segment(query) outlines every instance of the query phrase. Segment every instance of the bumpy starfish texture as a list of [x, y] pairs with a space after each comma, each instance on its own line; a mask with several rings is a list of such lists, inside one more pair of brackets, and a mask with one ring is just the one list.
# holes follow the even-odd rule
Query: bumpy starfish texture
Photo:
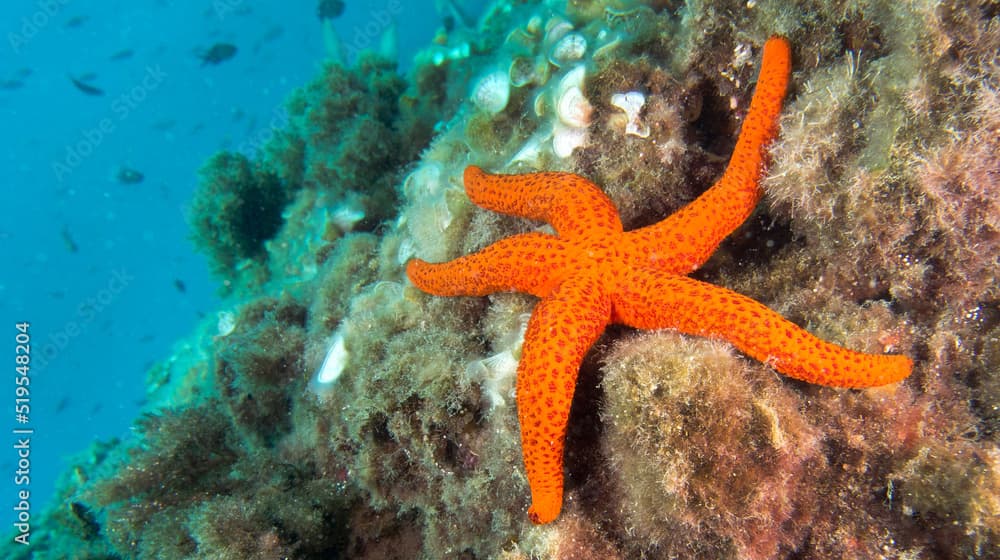
[[672, 329], [689, 334], [727, 340], [742, 352], [791, 377], [822, 385], [844, 387], [872, 387], [896, 382], [910, 375], [912, 363], [906, 356], [863, 354], [820, 340], [754, 300], [724, 288], [686, 277], [708, 259], [723, 239], [747, 218], [763, 194], [758, 183], [764, 169], [767, 147], [777, 134], [777, 124], [790, 73], [790, 46], [784, 38], [773, 37], [765, 43], [759, 80], [728, 167], [717, 183], [691, 203], [659, 223], [625, 233], [615, 206], [597, 186], [577, 175], [551, 172], [522, 175], [491, 175], [472, 165], [465, 170], [464, 181], [469, 198], [486, 209], [549, 222], [558, 234], [527, 233], [503, 239], [478, 252], [438, 265], [415, 259], [407, 263], [407, 276], [422, 290], [438, 296], [484, 295], [500, 291], [523, 291], [542, 298], [529, 319], [517, 375], [517, 401], [524, 460], [532, 497], [529, 519], [544, 524], [558, 517], [562, 504], [564, 440], [578, 369], [587, 351], [611, 322], [643, 329]]

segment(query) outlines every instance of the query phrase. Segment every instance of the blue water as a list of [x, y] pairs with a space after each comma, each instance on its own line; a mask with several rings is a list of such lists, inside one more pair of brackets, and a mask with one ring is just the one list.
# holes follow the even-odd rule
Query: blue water
[[[13, 429], [30, 428], [30, 487], [33, 507], [38, 508], [52, 495], [56, 474], [66, 468], [66, 457], [85, 448], [96, 438], [125, 437], [144, 400], [145, 373], [152, 364], [169, 356], [172, 344], [218, 306], [217, 280], [210, 277], [205, 258], [193, 251], [185, 216], [200, 165], [214, 152], [225, 149], [251, 153], [284, 121], [283, 102], [290, 91], [314, 78], [326, 54], [315, 2], [257, 1], [174, 2], [169, 0], [94, 2], [39, 0], [32, 2], [5, 2], [0, 9], [0, 112], [5, 133], [0, 138], [4, 177], [0, 194], [4, 217], [0, 225], [3, 266], [0, 278], [0, 360], [8, 364], [0, 394], [0, 430], [9, 434], [0, 452], [0, 504], [15, 501], [13, 479], [18, 460]], [[404, 71], [417, 48], [427, 45], [441, 22], [432, 1], [347, 1], [346, 12], [333, 23], [348, 47], [362, 47], [384, 29], [385, 12], [394, 12], [399, 25], [400, 61]], [[31, 322], [30, 417], [21, 425], [15, 417], [15, 324]], [[237, 46], [235, 56], [216, 65], [205, 65], [197, 55], [220, 42]], [[141, 172], [142, 182], [129, 182], [118, 177], [123, 169]], [[83, 86], [102, 90], [104, 95], [89, 95], [70, 82], [71, 75]]]

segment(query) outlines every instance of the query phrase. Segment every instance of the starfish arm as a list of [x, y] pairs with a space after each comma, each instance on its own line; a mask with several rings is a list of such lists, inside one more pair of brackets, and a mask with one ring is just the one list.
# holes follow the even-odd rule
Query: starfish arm
[[778, 133], [778, 121], [790, 74], [790, 47], [786, 38], [772, 37], [764, 45], [761, 69], [753, 98], [728, 166], [722, 177], [709, 189], [696, 199], [665, 220], [630, 233], [629, 240], [640, 254], [649, 256], [647, 266], [652, 266], [669, 273], [686, 274], [700, 267], [711, 255], [725, 237], [742, 224], [751, 213], [762, 195], [759, 182], [764, 170], [767, 148]]
[[440, 296], [480, 296], [498, 292], [525, 292], [541, 297], [548, 295], [561, 279], [568, 261], [567, 246], [565, 242], [550, 235], [539, 233], [528, 233], [502, 239], [474, 253], [443, 263], [429, 263], [419, 259], [411, 259], [406, 266], [406, 274], [414, 285], [425, 292]]
[[490, 174], [475, 166], [470, 166], [465, 169], [464, 180], [467, 194], [474, 203], [484, 208], [499, 212], [547, 222], [553, 226], [560, 237], [567, 239], [578, 239], [604, 236], [608, 233], [621, 233], [622, 227], [618, 212], [609, 198], [594, 184], [580, 176], [568, 173], [548, 172], [519, 175], [500, 175]]
[[525, 467], [532, 495], [532, 504], [527, 515], [536, 524], [548, 523], [557, 517], [561, 509], [563, 493], [563, 454], [567, 423], [579, 368], [586, 353], [603, 331], [610, 319], [611, 309], [610, 297], [598, 280], [589, 276], [583, 275], [570, 278], [536, 306], [526, 330], [521, 360], [518, 368], [516, 393]]
[[770, 365], [782, 374], [811, 383], [841, 387], [873, 387], [897, 382], [911, 374], [912, 361], [903, 355], [880, 355], [860, 353], [823, 341], [787, 320], [757, 301], [727, 289], [681, 276], [669, 276], [656, 271], [637, 270], [626, 273], [622, 285], [627, 285], [614, 300], [615, 320], [640, 329], [674, 328], [684, 333], [727, 340], [747, 355]]

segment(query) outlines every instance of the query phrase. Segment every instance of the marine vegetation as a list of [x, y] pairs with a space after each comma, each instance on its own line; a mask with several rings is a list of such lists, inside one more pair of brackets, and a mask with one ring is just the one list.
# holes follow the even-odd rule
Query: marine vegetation
[[287, 189], [274, 172], [261, 169], [241, 154], [223, 152], [216, 155], [203, 167], [201, 185], [194, 198], [191, 209], [194, 240], [198, 246], [208, 254], [216, 270], [223, 274], [232, 274], [240, 260], [256, 258], [264, 252], [264, 242], [276, 234], [282, 223], [282, 212], [290, 197]]
[[[245, 153], [246, 185], [274, 185], [267, 231], [235, 229], [211, 254], [223, 255], [224, 304], [149, 371], [146, 413], [128, 439], [97, 443], [72, 461], [52, 506], [38, 517], [30, 548], [4, 548], [9, 558], [611, 558], [995, 558], [1000, 542], [1000, 291], [1000, 143], [1000, 29], [994, 2], [845, 2], [572, 0], [496, 0], [476, 23], [453, 19], [400, 75], [393, 61], [362, 53], [353, 66], [331, 63], [288, 101], [288, 118], [270, 143]], [[619, 301], [638, 301], [649, 322], [627, 308], [587, 322], [606, 285], [566, 281], [576, 306], [552, 299], [554, 249], [576, 243], [571, 231], [659, 232], [701, 206], [738, 169], [751, 189], [725, 209], [698, 215], [696, 232], [717, 222], [720, 230], [661, 247], [676, 275], [648, 278]], [[484, 276], [482, 282], [538, 264], [507, 287], [531, 290], [442, 299], [422, 293], [406, 274], [408, 261], [468, 263], [512, 244], [511, 239], [536, 243], [531, 261]], [[536, 395], [566, 415], [564, 453], [548, 449], [547, 480], [563, 482], [540, 506], [532, 449], [549, 442], [523, 442], [514, 402]], [[534, 368], [548, 343], [539, 325], [587, 327], [563, 356], [561, 385], [517, 386], [517, 367]], [[772, 35], [788, 38], [791, 69], [785, 100], [757, 69]], [[516, 210], [534, 189], [557, 189], [568, 212], [518, 209], [531, 220], [487, 210]], [[737, 317], [755, 313], [786, 326], [791, 342], [756, 337], [762, 323], [742, 329]], [[709, 294], [701, 308], [742, 313], [676, 314], [699, 293]], [[237, 224], [236, 203], [214, 209], [216, 224]], [[456, 271], [439, 282], [461, 285], [468, 272]], [[756, 105], [765, 90], [773, 107], [759, 114]], [[684, 286], [673, 296], [656, 284]], [[636, 276], [628, 261], [616, 273]]]

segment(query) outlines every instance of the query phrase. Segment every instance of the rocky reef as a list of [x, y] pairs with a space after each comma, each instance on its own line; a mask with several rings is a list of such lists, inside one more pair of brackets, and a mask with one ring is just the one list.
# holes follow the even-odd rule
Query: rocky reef
[[[404, 79], [388, 61], [364, 57], [351, 69], [333, 64], [289, 101], [290, 124], [252, 162], [231, 154], [216, 156], [207, 167], [194, 227], [229, 292], [228, 309], [204, 322], [149, 374], [149, 407], [130, 440], [98, 443], [76, 458], [30, 547], [4, 550], [13, 558], [232, 558], [997, 558], [1000, 547], [1000, 242], [1000, 14], [992, 2], [857, 2], [495, 1], [475, 29], [459, 26], [441, 33]], [[723, 170], [747, 107], [763, 41], [777, 32], [793, 43], [792, 83], [758, 210], [695, 276], [757, 299], [820, 337], [856, 350], [903, 353], [915, 359], [914, 374], [897, 386], [864, 390], [833, 389], [790, 380], [720, 342], [661, 332], [609, 329], [584, 361], [569, 422], [564, 513], [553, 523], [534, 527], [525, 516], [529, 495], [522, 464], [514, 391], [514, 374], [533, 297], [517, 294], [456, 298], [429, 297], [408, 285], [402, 267], [410, 257], [443, 261], [539, 225], [479, 210], [463, 194], [460, 175], [468, 163], [496, 172], [571, 171], [593, 180], [614, 200], [627, 230], [660, 220], [708, 188]], [[271, 220], [248, 229], [238, 212], [251, 196], [268, 201]]]

